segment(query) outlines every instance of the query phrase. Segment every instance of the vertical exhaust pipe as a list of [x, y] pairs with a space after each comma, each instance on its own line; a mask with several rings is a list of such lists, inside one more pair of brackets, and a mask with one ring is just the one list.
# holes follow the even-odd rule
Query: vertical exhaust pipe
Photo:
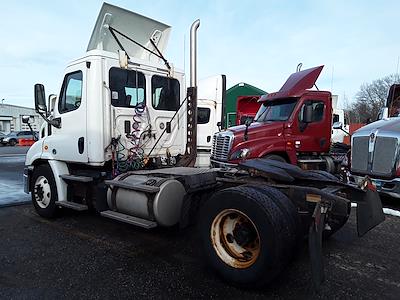
[[190, 35], [190, 87], [197, 87], [197, 31], [200, 25], [200, 20], [198, 19], [191, 24]]

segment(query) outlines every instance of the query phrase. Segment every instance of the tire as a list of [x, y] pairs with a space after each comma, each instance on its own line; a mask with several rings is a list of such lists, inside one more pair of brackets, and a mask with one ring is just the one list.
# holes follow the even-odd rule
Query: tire
[[287, 163], [286, 159], [283, 157], [279, 155], [271, 154], [272, 155], [267, 155], [264, 157], [262, 158], [267, 159], [268, 159], [277, 161], [285, 163]]
[[[225, 189], [217, 192], [205, 203], [200, 212], [199, 227], [200, 235], [206, 261], [223, 279], [234, 285], [245, 287], [257, 287], [265, 285], [278, 275], [290, 259], [291, 241], [290, 227], [284, 215], [271, 198], [250, 186], [242, 186]], [[233, 229], [225, 235], [226, 228]]]
[[41, 216], [45, 218], [52, 218], [56, 216], [58, 209], [55, 203], [58, 199], [57, 190], [55, 182], [53, 173], [49, 165], [42, 165], [35, 167], [34, 172], [33, 170], [31, 185], [32, 183], [32, 190], [31, 195], [33, 204], [37, 213]]
[[291, 248], [293, 251], [296, 247], [300, 242], [303, 235], [304, 237], [304, 233], [302, 230], [302, 226], [298, 212], [297, 208], [295, 205], [284, 193], [277, 189], [267, 186], [252, 186], [256, 189], [265, 194], [274, 201], [274, 203], [278, 206], [282, 213], [285, 217], [288, 223], [289, 228], [289, 232], [291, 236], [290, 241], [293, 246]]
[[15, 146], [17, 144], [17, 140], [13, 139], [12, 138], [9, 142], [10, 147], [11, 146]]

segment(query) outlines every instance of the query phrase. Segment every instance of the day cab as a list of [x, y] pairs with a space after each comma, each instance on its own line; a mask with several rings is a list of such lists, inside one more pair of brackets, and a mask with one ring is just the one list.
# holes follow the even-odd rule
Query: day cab
[[238, 164], [241, 160], [259, 158], [267, 158], [287, 162], [308, 169], [323, 169], [335, 173], [335, 161], [330, 154], [332, 122], [332, 94], [328, 91], [310, 90], [314, 85], [324, 66], [319, 66], [292, 74], [278, 92], [262, 96], [259, 101], [262, 104], [255, 117], [253, 123], [232, 127], [225, 131], [214, 134], [211, 162], [215, 165], [226, 165], [230, 166]]

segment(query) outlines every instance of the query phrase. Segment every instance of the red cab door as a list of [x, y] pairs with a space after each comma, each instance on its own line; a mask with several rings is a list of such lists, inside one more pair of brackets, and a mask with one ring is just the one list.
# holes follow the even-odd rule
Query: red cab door
[[[331, 94], [328, 92], [317, 92], [314, 94], [305, 94], [300, 101], [299, 109], [297, 110], [298, 114], [294, 123], [295, 127], [293, 131], [296, 132], [292, 137], [297, 152], [329, 152], [331, 135], [332, 119], [332, 103]], [[312, 108], [312, 115], [311, 122], [304, 123], [302, 119], [304, 109], [309, 104]]]

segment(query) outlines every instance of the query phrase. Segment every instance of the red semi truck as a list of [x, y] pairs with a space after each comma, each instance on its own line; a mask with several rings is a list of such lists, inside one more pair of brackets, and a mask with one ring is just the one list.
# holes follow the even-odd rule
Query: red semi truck
[[254, 123], [232, 127], [227, 130], [214, 134], [211, 159], [213, 165], [220, 166], [233, 166], [246, 159], [261, 158], [266, 158], [298, 165], [304, 169], [321, 169], [332, 173], [336, 173], [344, 156], [348, 149], [331, 150], [332, 114], [332, 95], [329, 91], [309, 90], [314, 86], [324, 66], [319, 66], [292, 74], [278, 92], [262, 96], [259, 100], [261, 105], [254, 119]]
[[241, 96], [237, 97], [236, 121], [236, 125], [242, 125], [246, 123], [247, 122], [252, 122], [261, 105], [262, 104], [257, 101], [259, 100], [261, 96], [255, 95], [253, 96]]

